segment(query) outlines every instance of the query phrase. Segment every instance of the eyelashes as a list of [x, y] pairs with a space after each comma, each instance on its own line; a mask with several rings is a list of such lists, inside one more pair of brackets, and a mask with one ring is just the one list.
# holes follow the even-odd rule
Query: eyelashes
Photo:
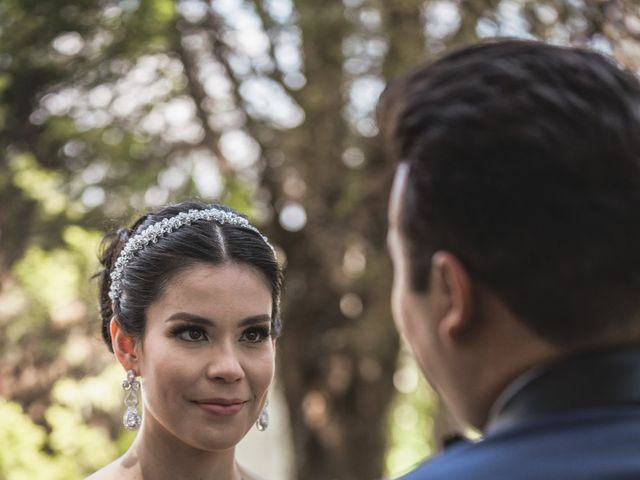
[[[210, 341], [210, 337], [205, 328], [197, 325], [183, 324], [185, 325], [180, 325], [170, 330], [170, 334], [174, 337], [187, 342], [194, 343]], [[242, 331], [239, 341], [251, 344], [259, 344], [271, 337], [271, 330], [270, 326], [252, 326]]]
[[182, 325], [171, 329], [171, 335], [185, 341], [192, 342], [208, 341], [209, 339], [207, 334], [204, 328], [198, 326], [192, 325]]
[[250, 343], [259, 343], [264, 341], [271, 336], [271, 331], [270, 327], [260, 326], [255, 326], [247, 329], [243, 332], [242, 337], [243, 338]]

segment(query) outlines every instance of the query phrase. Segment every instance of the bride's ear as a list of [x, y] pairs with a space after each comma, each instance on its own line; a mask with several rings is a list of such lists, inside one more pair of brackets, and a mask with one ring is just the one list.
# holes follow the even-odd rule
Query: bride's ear
[[138, 344], [138, 340], [134, 337], [124, 331], [115, 317], [110, 320], [110, 331], [113, 351], [116, 357], [125, 370], [133, 370], [139, 375], [141, 374], [139, 367]]

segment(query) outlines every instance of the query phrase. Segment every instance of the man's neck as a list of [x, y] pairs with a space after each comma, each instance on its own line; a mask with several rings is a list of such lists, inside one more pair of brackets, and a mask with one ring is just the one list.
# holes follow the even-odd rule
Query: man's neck
[[494, 404], [488, 424], [487, 431], [494, 431], [524, 420], [540, 416], [563, 412], [600, 408], [615, 405], [635, 404], [640, 406], [640, 345], [591, 349], [570, 354], [550, 364], [529, 370], [514, 380], [503, 392]]

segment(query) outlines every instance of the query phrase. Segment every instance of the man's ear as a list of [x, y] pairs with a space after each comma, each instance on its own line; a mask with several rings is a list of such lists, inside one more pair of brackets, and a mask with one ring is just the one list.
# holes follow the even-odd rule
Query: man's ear
[[134, 370], [138, 375], [142, 374], [139, 370], [138, 341], [132, 336], [126, 333], [115, 318], [112, 318], [110, 322], [110, 331], [112, 344], [112, 348], [116, 357], [125, 370]]
[[431, 263], [432, 272], [439, 287], [440, 292], [446, 299], [444, 308], [439, 326], [439, 333], [445, 340], [454, 341], [458, 340], [473, 327], [474, 311], [474, 301], [473, 282], [467, 270], [457, 257], [448, 251], [438, 251], [433, 255]]

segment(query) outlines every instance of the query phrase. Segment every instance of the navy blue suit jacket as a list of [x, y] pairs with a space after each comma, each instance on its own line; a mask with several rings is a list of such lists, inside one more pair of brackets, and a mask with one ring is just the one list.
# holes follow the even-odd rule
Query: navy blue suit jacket
[[593, 480], [640, 480], [640, 348], [623, 348], [612, 350], [590, 352], [571, 357], [538, 373], [507, 401], [490, 423], [484, 439], [476, 443], [458, 442], [401, 479], [404, 480]]

